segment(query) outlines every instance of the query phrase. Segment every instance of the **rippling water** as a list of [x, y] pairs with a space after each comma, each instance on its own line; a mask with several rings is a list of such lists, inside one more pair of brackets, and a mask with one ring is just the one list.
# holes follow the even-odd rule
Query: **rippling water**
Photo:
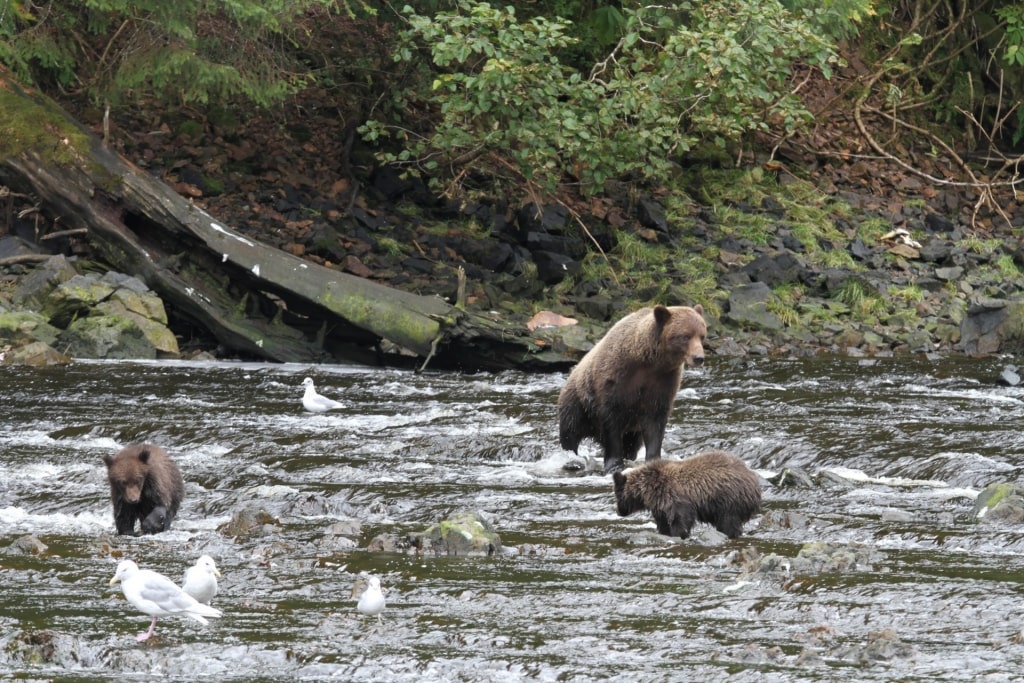
[[[554, 406], [564, 376], [424, 374], [335, 366], [157, 363], [79, 363], [61, 370], [0, 369], [0, 676], [76, 680], [239, 680], [462, 681], [559, 680], [716, 681], [1017, 680], [1024, 661], [1019, 641], [1024, 544], [1021, 527], [977, 523], [971, 516], [973, 498], [986, 483], [1021, 479], [1024, 389], [996, 386], [1000, 360], [834, 359], [717, 362], [685, 378], [665, 440], [669, 458], [713, 448], [730, 449], [764, 475], [794, 466], [813, 476], [811, 487], [776, 488], [766, 482], [764, 511], [738, 540], [726, 541], [705, 528], [685, 543], [657, 536], [649, 516], [616, 517], [608, 477], [563, 469], [580, 460], [558, 448]], [[186, 499], [170, 533], [141, 538], [115, 536], [102, 455], [142, 439], [165, 446], [186, 477]], [[176, 578], [203, 552], [214, 556], [223, 575], [216, 604], [226, 615], [207, 627], [177, 618], [161, 619], [154, 639], [140, 645], [132, 637], [149, 625], [108, 583], [121, 556]], [[493, 558], [441, 558], [367, 551], [377, 534], [416, 531], [462, 508], [482, 511], [493, 523], [508, 551]], [[356, 612], [353, 585], [364, 571], [379, 575], [388, 593], [383, 627]], [[217, 530], [239, 509], [255, 502], [276, 513], [277, 523], [253, 536], [232, 538]], [[849, 564], [810, 571], [786, 569], [808, 542], [849, 550]], [[347, 408], [321, 416], [302, 412], [300, 382], [306, 374]], [[752, 572], [756, 558], [775, 554], [785, 561], [776, 572]], [[41, 553], [11, 544], [29, 535], [47, 546]], [[584, 453], [597, 468], [595, 447]]]

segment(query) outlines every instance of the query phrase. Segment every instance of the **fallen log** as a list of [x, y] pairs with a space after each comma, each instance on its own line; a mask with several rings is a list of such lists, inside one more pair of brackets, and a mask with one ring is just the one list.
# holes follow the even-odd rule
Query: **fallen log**
[[[42, 209], [68, 230], [83, 230], [94, 254], [116, 270], [138, 276], [163, 299], [167, 308], [208, 330], [228, 350], [273, 361], [317, 362], [329, 359], [387, 364], [412, 353], [421, 365], [468, 370], [561, 370], [576, 362], [556, 338], [529, 332], [522, 324], [496, 321], [451, 305], [437, 297], [412, 294], [312, 263], [240, 234], [115, 153], [48, 98], [18, 84], [0, 68], [0, 127], [7, 139], [0, 141], [0, 183], [35, 197]], [[403, 353], [389, 356], [380, 350], [384, 339]]]

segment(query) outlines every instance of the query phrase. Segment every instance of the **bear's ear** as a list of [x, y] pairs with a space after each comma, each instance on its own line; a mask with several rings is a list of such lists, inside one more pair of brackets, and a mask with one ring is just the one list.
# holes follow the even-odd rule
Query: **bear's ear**
[[704, 310], [701, 304], [696, 304], [692, 307], [694, 311], [703, 316], [704, 314]]
[[149, 448], [143, 448], [138, 455], [138, 460], [143, 463], [147, 465], [151, 454]]
[[108, 468], [113, 464], [114, 457], [109, 454], [106, 454], [100, 457]]
[[656, 323], [658, 327], [663, 327], [672, 316], [671, 311], [665, 306], [660, 304], [654, 307], [653, 312]]
[[616, 489], [621, 489], [625, 485], [626, 479], [626, 475], [621, 471], [614, 471], [612, 477], [613, 475], [613, 482]]

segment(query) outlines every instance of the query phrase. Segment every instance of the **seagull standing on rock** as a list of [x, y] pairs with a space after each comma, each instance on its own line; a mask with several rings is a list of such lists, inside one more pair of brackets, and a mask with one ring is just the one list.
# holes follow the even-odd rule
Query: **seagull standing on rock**
[[303, 406], [307, 411], [319, 413], [344, 407], [342, 403], [328, 398], [318, 394], [315, 388], [314, 382], [310, 377], [306, 377], [302, 383], [305, 388], [305, 392], [302, 399]]
[[136, 636], [137, 641], [145, 641], [153, 635], [158, 617], [174, 615], [182, 615], [190, 617], [203, 624], [208, 624], [206, 617], [218, 618], [223, 615], [220, 610], [200, 603], [183, 591], [170, 579], [154, 571], [140, 569], [133, 560], [123, 560], [118, 564], [115, 575], [110, 581], [110, 586], [120, 581], [123, 594], [129, 603], [140, 611], [152, 617], [152, 621], [148, 632]]
[[358, 611], [367, 616], [376, 616], [379, 622], [382, 623], [382, 619], [381, 614], [385, 607], [385, 599], [381, 589], [379, 577], [369, 577], [367, 586], [360, 598], [357, 605]]
[[182, 590], [200, 603], [209, 604], [218, 591], [217, 577], [221, 576], [211, 556], [204, 555], [197, 559], [196, 564], [186, 570], [183, 581]]

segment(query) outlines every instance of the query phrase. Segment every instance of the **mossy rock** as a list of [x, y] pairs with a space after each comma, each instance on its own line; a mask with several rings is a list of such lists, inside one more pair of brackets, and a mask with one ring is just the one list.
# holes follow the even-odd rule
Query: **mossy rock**
[[29, 311], [12, 311], [0, 313], [0, 344], [25, 344], [36, 341], [51, 345], [55, 343], [60, 333], [59, 329], [53, 326], [40, 314]]
[[74, 266], [62, 255], [56, 255], [35, 267], [28, 275], [21, 279], [11, 296], [12, 303], [23, 308], [36, 308], [42, 305], [55, 288], [74, 277], [78, 274]]
[[133, 310], [129, 310], [120, 300], [112, 299], [102, 303], [93, 309], [92, 315], [99, 315], [125, 318], [133, 322], [156, 351], [160, 357], [177, 357], [180, 353], [176, 337], [166, 325], [166, 317], [163, 311], [162, 301], [155, 297], [149, 297], [159, 303], [159, 315], [163, 318], [164, 322], [150, 318]]
[[112, 295], [116, 287], [92, 274], [88, 275], [77, 275], [62, 283], [50, 293], [43, 305], [41, 312], [57, 327], [66, 327], [76, 318], [87, 314], [89, 310]]
[[978, 521], [1017, 524], [1024, 522], [1024, 487], [1013, 483], [1003, 482], [990, 484], [978, 494], [973, 511], [974, 516]]
[[66, 346], [68, 351], [73, 357], [82, 358], [117, 359], [155, 359], [158, 352], [134, 319], [125, 316], [99, 315], [80, 318], [72, 322], [60, 336], [60, 343]]
[[463, 556], [472, 555], [493, 555], [502, 549], [500, 538], [488, 521], [479, 514], [472, 512], [457, 512], [438, 523], [431, 526], [423, 532], [410, 534], [409, 543], [423, 552], [432, 552], [439, 555]]

